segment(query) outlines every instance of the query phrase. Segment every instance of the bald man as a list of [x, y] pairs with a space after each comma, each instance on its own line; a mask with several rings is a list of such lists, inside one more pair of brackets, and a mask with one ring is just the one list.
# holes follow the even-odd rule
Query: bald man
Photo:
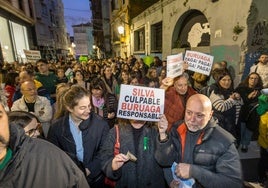
[[170, 187], [178, 187], [178, 181], [174, 180], [173, 179], [170, 168], [174, 162], [176, 162], [175, 175], [181, 179], [187, 179], [192, 178], [196, 181], [192, 188], [206, 187], [207, 188], [225, 188], [230, 187], [235, 188], [242, 187], [242, 177], [241, 166], [238, 152], [234, 144], [235, 140], [233, 136], [220, 127], [212, 117], [212, 104], [207, 96], [200, 94], [195, 94], [188, 99], [186, 106], [184, 121], [176, 122], [171, 129], [170, 133], [166, 133], [168, 126], [167, 118], [163, 115], [158, 124], [159, 134], [155, 156], [158, 162], [165, 167], [165, 176]]
[[26, 81], [21, 84], [21, 91], [23, 95], [21, 98], [14, 102], [11, 108], [11, 111], [16, 111], [18, 110], [30, 112], [35, 114], [38, 118], [42, 125], [43, 132], [45, 137], [46, 137], [50, 126], [50, 122], [52, 118], [52, 107], [49, 100], [45, 97], [37, 95], [37, 90], [34, 81]]

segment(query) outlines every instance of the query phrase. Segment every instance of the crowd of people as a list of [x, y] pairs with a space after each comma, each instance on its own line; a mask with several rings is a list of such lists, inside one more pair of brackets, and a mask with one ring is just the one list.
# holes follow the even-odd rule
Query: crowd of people
[[[1, 74], [5, 84], [0, 93], [0, 119], [2, 123], [0, 129], [0, 187], [73, 187], [114, 187], [111, 182], [115, 182], [115, 187], [126, 187], [130, 188], [145, 187], [170, 187], [175, 188], [191, 179], [192, 187], [243, 187], [243, 176], [238, 151], [247, 152], [251, 139], [258, 139], [261, 149], [261, 156], [258, 172], [260, 182], [264, 183], [267, 179], [266, 174], [268, 170], [268, 140], [267, 135], [268, 93], [262, 91], [267, 86], [268, 64], [268, 54], [262, 54], [257, 64], [252, 66], [251, 71], [248, 76], [235, 88], [233, 78], [233, 73], [227, 66], [227, 61], [214, 63], [210, 76], [187, 70], [187, 65], [184, 65], [184, 73], [174, 78], [166, 78], [166, 62], [156, 56], [150, 65], [145, 64], [143, 60], [131, 55], [128, 59], [114, 58], [103, 60], [90, 60], [86, 62], [65, 62], [51, 63], [44, 59], [38, 60], [35, 65], [29, 64], [6, 64]], [[165, 89], [164, 113], [158, 123], [147, 121], [117, 118], [118, 101], [120, 96], [120, 89], [122, 84]], [[118, 152], [115, 152], [115, 145], [119, 143]], [[136, 157], [135, 161], [131, 156]]]

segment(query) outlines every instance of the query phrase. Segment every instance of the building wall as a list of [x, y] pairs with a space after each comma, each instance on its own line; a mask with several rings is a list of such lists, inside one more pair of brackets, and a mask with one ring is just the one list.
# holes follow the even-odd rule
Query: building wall
[[[201, 11], [208, 21], [210, 28], [210, 46], [195, 47], [189, 48], [192, 50], [208, 53], [214, 56], [214, 61], [227, 60], [228, 64], [234, 68], [236, 74], [235, 83], [239, 82], [244, 71], [244, 66], [249, 67], [259, 54], [268, 47], [268, 36], [267, 22], [268, 16], [267, 11], [268, 1], [254, 0], [249, 1], [239, 0], [220, 0], [216, 2], [209, 0], [196, 1], [190, 0], [188, 2], [179, 0], [164, 0], [156, 3], [147, 9], [132, 20], [131, 33], [131, 53], [135, 53], [133, 46], [134, 46], [134, 32], [140, 28], [145, 27], [145, 52], [136, 54], [139, 56], [150, 55], [150, 34], [151, 25], [158, 22], [162, 21], [163, 26], [162, 31], [162, 59], [166, 59], [166, 56], [180, 52], [185, 52], [185, 48], [173, 48], [172, 45], [174, 32], [189, 11], [196, 10]], [[244, 27], [244, 31], [237, 35], [233, 33], [233, 29], [237, 24]]]
[[34, 5], [35, 5], [36, 22], [35, 27], [37, 43], [37, 49], [41, 51], [41, 52], [44, 57], [51, 58], [52, 55], [54, 59], [58, 56], [66, 56], [68, 51], [66, 50], [68, 49], [67, 32], [64, 20], [64, 9], [63, 5], [62, 0], [36, 0]]
[[27, 50], [32, 47], [33, 42], [32, 33], [32, 27], [34, 23], [32, 7], [33, 7], [32, 1], [23, 1], [19, 2], [18, 0], [11, 1], [7, 1], [1, 0], [0, 3], [0, 59], [0, 63], [3, 61], [10, 62], [17, 61], [22, 62], [24, 56], [23, 49]]
[[78, 55], [92, 55], [94, 50], [93, 49], [94, 39], [92, 34], [93, 28], [91, 23], [87, 23], [83, 24], [75, 25], [73, 26], [74, 36], [74, 42], [76, 46], [75, 51], [77, 56]]

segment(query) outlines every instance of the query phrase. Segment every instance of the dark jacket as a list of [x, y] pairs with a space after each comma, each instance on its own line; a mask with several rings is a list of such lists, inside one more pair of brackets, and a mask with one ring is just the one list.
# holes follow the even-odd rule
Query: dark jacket
[[[100, 159], [100, 155], [99, 151], [109, 131], [109, 127], [106, 121], [99, 116], [92, 112], [87, 120], [81, 122], [79, 126], [80, 130], [82, 130], [82, 136], [84, 152], [84, 155], [82, 163], [77, 165], [79, 166], [83, 165], [83, 168], [88, 168], [91, 172], [89, 176], [89, 182], [93, 181], [94, 178], [98, 177], [101, 173]], [[70, 130], [69, 121], [69, 115], [65, 115], [65, 116], [61, 118], [54, 122], [49, 131], [47, 139], [54, 144], [67, 153], [75, 162], [79, 162], [76, 156], [76, 145], [74, 139]]]
[[[115, 132], [115, 128], [111, 129], [108, 135], [108, 137], [103, 146], [101, 151], [102, 157], [102, 168], [107, 177], [112, 179], [117, 180], [116, 187], [139, 188], [165, 188], [165, 183], [164, 176], [162, 168], [158, 165], [154, 157], [155, 147], [155, 138], [157, 134], [157, 130], [155, 128], [144, 125], [143, 129], [140, 135], [138, 143], [138, 147], [139, 148], [135, 149], [134, 142], [133, 130], [132, 126], [130, 124], [122, 126], [119, 126], [120, 148], [120, 153], [127, 154], [128, 150], [138, 158], [136, 162], [129, 161], [124, 164], [119, 170], [115, 171], [112, 170], [112, 160], [114, 157]], [[144, 139], [146, 136], [149, 139], [146, 151], [144, 145]]]
[[[238, 188], [242, 187], [242, 177], [240, 160], [239, 155], [235, 147], [234, 143], [235, 139], [226, 131], [219, 126], [212, 118], [203, 130], [198, 144], [195, 144], [193, 152], [193, 163], [190, 168], [190, 177], [194, 178], [196, 182], [194, 186], [199, 188], [203, 187], [208, 188], [229, 188]], [[181, 152], [182, 154], [182, 145], [181, 138], [186, 135], [187, 130], [187, 126], [183, 123], [178, 123], [173, 126], [171, 132], [170, 132], [168, 141], [161, 143], [157, 136], [157, 147], [155, 155], [157, 161], [162, 165], [169, 168], [174, 161], [180, 163], [182, 159]], [[180, 130], [180, 134], [178, 133], [177, 129]]]
[[38, 139], [33, 139], [25, 135], [24, 130], [14, 125], [10, 125], [10, 147], [12, 151], [12, 158], [3, 170], [0, 170], [0, 188], [30, 188], [35, 187], [50, 188], [54, 187], [59, 188], [70, 188], [77, 187], [85, 188], [89, 187], [84, 175], [68, 156], [58, 148], [52, 144], [44, 140]]

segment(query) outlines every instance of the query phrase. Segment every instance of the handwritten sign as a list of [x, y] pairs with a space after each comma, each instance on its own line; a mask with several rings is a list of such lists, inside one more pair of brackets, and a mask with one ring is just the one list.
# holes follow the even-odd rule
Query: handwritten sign
[[34, 50], [24, 50], [26, 49], [23, 50], [27, 60], [27, 62], [32, 63], [36, 63], [37, 60], [41, 59], [41, 56], [40, 51]]
[[184, 59], [188, 64], [188, 70], [195, 71], [193, 72], [198, 72], [202, 74], [209, 75], [213, 64], [213, 60], [214, 58], [213, 56], [198, 52], [194, 51], [188, 51], [187, 49]]
[[132, 119], [146, 121], [152, 121], [156, 122], [159, 121], [160, 115], [163, 114], [164, 108], [164, 90], [162, 89], [146, 87], [143, 87], [128, 85], [121, 84], [120, 93], [119, 103], [118, 106], [117, 117], [127, 119]]
[[167, 77], [174, 78], [182, 74], [183, 70], [183, 54], [181, 53], [179, 54], [167, 56]]

